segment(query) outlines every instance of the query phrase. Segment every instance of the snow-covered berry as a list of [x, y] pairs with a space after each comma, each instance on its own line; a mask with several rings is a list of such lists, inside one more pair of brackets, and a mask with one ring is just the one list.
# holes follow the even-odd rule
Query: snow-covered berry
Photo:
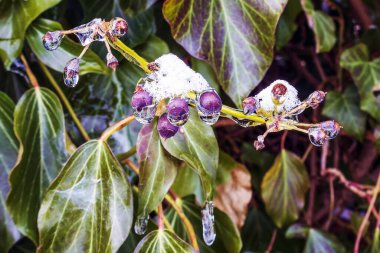
[[188, 104], [186, 100], [182, 98], [177, 97], [170, 100], [167, 107], [167, 116], [169, 121], [174, 125], [180, 126], [185, 124], [187, 121], [190, 115]]
[[161, 115], [158, 121], [157, 128], [158, 131], [160, 136], [165, 139], [167, 139], [174, 136], [178, 131], [179, 129], [179, 127], [171, 124], [167, 117], [167, 113], [165, 113]]

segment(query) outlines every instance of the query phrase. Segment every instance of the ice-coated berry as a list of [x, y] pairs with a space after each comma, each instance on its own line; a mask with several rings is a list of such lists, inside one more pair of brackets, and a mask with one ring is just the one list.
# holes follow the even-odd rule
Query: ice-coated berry
[[161, 115], [158, 121], [157, 128], [158, 131], [160, 136], [165, 139], [167, 139], [174, 136], [178, 131], [179, 129], [179, 127], [171, 124], [167, 117], [167, 113], [165, 113]]
[[287, 87], [283, 84], [282, 83], [278, 83], [274, 85], [271, 92], [272, 94], [272, 101], [276, 104], [282, 104], [285, 100], [285, 95], [287, 91]]
[[189, 117], [190, 114], [188, 104], [186, 100], [182, 98], [177, 97], [170, 100], [167, 107], [167, 117], [171, 124], [179, 126], [184, 125], [187, 121]]
[[50, 51], [56, 50], [59, 46], [64, 36], [60, 31], [56, 31], [54, 32], [48, 32], [42, 37], [42, 41], [45, 48], [46, 49]]
[[332, 120], [328, 121], [322, 122], [321, 121], [320, 126], [324, 131], [326, 135], [326, 138], [330, 140], [331, 139], [333, 139], [339, 134], [341, 127], [336, 121]]
[[258, 103], [254, 97], [246, 97], [242, 102], [243, 110], [244, 114], [249, 115], [254, 114], [256, 111], [258, 107]]
[[131, 101], [132, 107], [132, 108], [137, 111], [141, 111], [144, 107], [149, 106], [153, 104], [153, 98], [148, 92], [144, 91], [139, 91], [133, 94]]
[[115, 18], [111, 20], [112, 24], [111, 31], [111, 35], [113, 36], [120, 37], [125, 35], [128, 29], [128, 24], [124, 19], [120, 18]]
[[108, 53], [106, 57], [107, 61], [107, 67], [108, 67], [115, 71], [119, 64], [117, 60], [112, 53]]
[[309, 139], [312, 144], [316, 146], [322, 146], [326, 140], [327, 138], [325, 131], [320, 127], [312, 127], [308, 129], [308, 131]]
[[203, 92], [199, 97], [198, 103], [199, 107], [198, 109], [204, 114], [211, 114], [218, 113], [221, 111], [222, 105], [222, 101], [218, 94], [217, 94], [215, 90], [211, 89], [213, 90], [208, 90]]
[[77, 84], [79, 80], [79, 67], [80, 59], [78, 58], [74, 58], [68, 62], [67, 63], [64, 69], [64, 82], [66, 86], [71, 87], [75, 87]]
[[310, 94], [306, 101], [308, 105], [314, 109], [316, 109], [319, 105], [324, 99], [326, 95], [326, 93], [322, 91], [314, 91], [314, 92]]

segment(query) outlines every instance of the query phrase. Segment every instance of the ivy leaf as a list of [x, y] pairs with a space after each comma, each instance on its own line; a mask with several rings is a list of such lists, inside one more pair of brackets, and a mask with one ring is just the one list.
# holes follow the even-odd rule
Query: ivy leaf
[[327, 94], [325, 104], [323, 108], [323, 115], [330, 117], [334, 119], [340, 123], [345, 131], [352, 135], [359, 140], [362, 140], [365, 131], [366, 115], [360, 110], [359, 103], [360, 100], [355, 88], [356, 87], [351, 86], [345, 89], [343, 94], [339, 92], [332, 91]]
[[245, 0], [239, 1], [221, 0], [201, 1], [179, 0], [169, 0], [164, 3], [163, 14], [170, 25], [173, 37], [193, 56], [206, 61], [213, 67], [224, 90], [237, 105], [241, 105], [242, 98], [247, 96], [254, 87], [260, 82], [272, 61], [276, 26], [280, 15], [287, 1], [283, 0], [261, 1]]
[[380, 121], [380, 108], [376, 104], [376, 100], [374, 95], [372, 91], [375, 86], [380, 83], [380, 58], [377, 58], [371, 61], [369, 55], [368, 48], [363, 44], [359, 44], [346, 50], [342, 54], [340, 60], [340, 65], [349, 71], [358, 89], [361, 100], [361, 109], [366, 112], [368, 112], [371, 116]]
[[321, 231], [317, 229], [309, 228], [305, 226], [299, 224], [295, 224], [288, 228], [286, 235], [287, 238], [306, 238], [306, 244], [303, 252], [307, 253], [322, 252], [329, 252], [342, 253], [347, 252], [344, 247], [334, 235]]
[[145, 11], [151, 7], [157, 0], [141, 0], [137, 1], [133, 0], [120, 0], [120, 5], [122, 9], [127, 16], [134, 16]]
[[305, 167], [302, 161], [298, 156], [286, 150], [282, 150], [280, 154], [276, 158], [273, 165], [266, 173], [263, 179], [261, 186], [262, 197], [266, 207], [267, 212], [277, 226], [282, 227], [296, 220], [298, 216], [299, 211], [303, 209], [305, 202], [305, 194], [309, 186], [309, 178]]
[[203, 192], [205, 199], [212, 199], [213, 183], [215, 179], [218, 166], [219, 154], [219, 148], [212, 127], [204, 123], [199, 119], [198, 114], [195, 109], [190, 108], [190, 117], [187, 123], [179, 129], [175, 136], [165, 140], [161, 137], [161, 142], [168, 152], [175, 157], [188, 163], [198, 174], [202, 182]]
[[140, 242], [135, 249], [134, 253], [162, 253], [160, 252], [169, 253], [195, 253], [195, 250], [188, 244], [182, 240], [176, 235], [168, 230], [155, 230], [146, 235]]
[[158, 205], [163, 199], [173, 183], [177, 173], [177, 166], [178, 168], [177, 160], [174, 158], [162, 147], [157, 129], [157, 118], [151, 124], [147, 124], [143, 126], [138, 136], [136, 147], [137, 149], [137, 156], [140, 167], [138, 201], [139, 199], [138, 210], [138, 216], [141, 217], [147, 216], [151, 211], [155, 210]]
[[51, 91], [45, 88], [35, 88], [27, 91], [21, 98], [16, 106], [14, 116], [14, 131], [20, 143], [19, 154], [17, 163], [9, 175], [10, 191], [6, 201], [7, 207], [12, 218], [16, 225], [22, 233], [30, 238], [36, 243], [38, 240], [37, 221], [37, 217], [40, 204], [46, 189], [52, 180], [55, 178], [67, 156], [65, 146], [65, 135], [64, 116], [61, 104], [57, 96]]
[[37, 252], [116, 252], [127, 237], [131, 227], [133, 218], [133, 200], [131, 187], [122, 168], [106, 142], [99, 140], [92, 140], [79, 147], [69, 159], [58, 176], [50, 186], [43, 200], [38, 217], [38, 225], [40, 233], [40, 244]]
[[7, 211], [6, 212], [5, 200], [9, 190], [8, 176], [12, 167], [13, 167], [16, 162], [18, 153], [18, 142], [13, 130], [13, 114], [15, 107], [14, 103], [4, 92], [0, 92], [0, 168], [0, 238], [2, 238], [0, 242], [0, 252], [7, 252], [10, 247], [21, 237], [17, 229]]
[[[201, 208], [195, 204], [194, 196], [189, 196], [181, 200], [181, 205], [185, 214], [193, 226], [195, 231], [198, 244], [201, 252], [217, 253], [222, 252], [231, 253], [240, 252], [242, 247], [242, 243], [238, 229], [236, 227], [228, 215], [216, 208], [214, 209], [215, 223], [216, 238], [213, 244], [209, 246], [204, 243], [202, 233]], [[177, 213], [172, 208], [167, 211], [166, 216], [174, 229], [175, 233], [184, 239], [188, 240], [186, 231]]]
[[[48, 19], [39, 19], [32, 23], [32, 24], [27, 31], [26, 38], [31, 48], [38, 58], [46, 65], [59, 72], [63, 72], [65, 66], [68, 61], [79, 56], [83, 49], [83, 48], [80, 44], [76, 43], [66, 36], [62, 41], [62, 42], [59, 48], [53, 51], [47, 51], [44, 47], [41, 40], [42, 36], [48, 31], [55, 31], [64, 29], [59, 23]], [[90, 48], [81, 59], [80, 68], [80, 74], [92, 73], [107, 74], [110, 72], [106, 65]]]
[[30, 23], [43, 12], [53, 6], [60, 2], [60, 0], [48, 0], [34, 1], [15, 0], [11, 1], [0, 1], [0, 23], [2, 24], [0, 27], [0, 57], [4, 64], [4, 65], [8, 70], [14, 59], [18, 57], [23, 47], [25, 32]]
[[311, 0], [301, 0], [301, 4], [306, 15], [309, 27], [313, 30], [315, 36], [316, 46], [316, 53], [329, 52], [333, 48], [336, 42], [335, 29], [336, 31], [335, 24], [332, 18], [326, 14], [320, 11], [315, 10], [314, 6]]
[[276, 48], [279, 49], [283, 48], [290, 40], [297, 29], [299, 25], [295, 22], [302, 9], [301, 8], [300, 1], [298, 0], [288, 0], [288, 2], [279, 20], [276, 35]]

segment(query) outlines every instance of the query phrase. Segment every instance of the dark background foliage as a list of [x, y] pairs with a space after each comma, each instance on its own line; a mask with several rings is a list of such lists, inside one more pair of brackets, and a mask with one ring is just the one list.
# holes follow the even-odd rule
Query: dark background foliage
[[[191, 7], [188, 1], [183, 1], [184, 9], [178, 17], [172, 14], [176, 1], [167, 1], [165, 10], [164, 1], [86, 0], [41, 1], [40, 5], [48, 3], [52, 6], [40, 14], [35, 6], [24, 4], [17, 0], [0, 2], [0, 55], [4, 64], [0, 66], [0, 89], [14, 101], [6, 101], [12, 109], [29, 87], [29, 82], [18, 56], [22, 50], [42, 86], [55, 90], [37, 62], [37, 58], [51, 69], [53, 76], [69, 99], [86, 130], [92, 138], [98, 138], [110, 124], [131, 113], [130, 100], [136, 83], [145, 73], [115, 53], [121, 63], [116, 72], [111, 73], [102, 62], [107, 52], [104, 47], [94, 43], [81, 64], [81, 79], [75, 90], [64, 87], [61, 74], [65, 61], [80, 53], [81, 47], [74, 43], [75, 39], [63, 42], [61, 55], [54, 55], [44, 50], [39, 39], [46, 30], [75, 27], [96, 17], [107, 19], [117, 16], [125, 18], [129, 25], [128, 35], [121, 40], [151, 62], [164, 53], [171, 52], [179, 56], [195, 70], [203, 74], [221, 95], [225, 104], [238, 108], [243, 97], [256, 93], [276, 79], [287, 80], [298, 89], [300, 98], [304, 100], [313, 90], [323, 90], [328, 92], [325, 102], [316, 110], [309, 110], [300, 116], [303, 122], [320, 122], [332, 118], [343, 125], [341, 135], [321, 148], [311, 146], [307, 136], [297, 132], [283, 132], [272, 134], [266, 139], [266, 149], [255, 152], [252, 142], [265, 131], [264, 127], [242, 128], [232, 121], [222, 118], [213, 126], [221, 152], [216, 183], [217, 206], [225, 212], [217, 212], [217, 240], [211, 249], [201, 243], [201, 252], [264, 252], [271, 247], [274, 252], [352, 252], [360, 225], [372, 199], [359, 196], [349, 189], [352, 184], [375, 186], [380, 169], [379, 153], [380, 149], [380, 5], [380, 1], [341, 0], [303, 1], [289, 0], [276, 28], [274, 20], [280, 15], [282, 1], [265, 1], [279, 9], [274, 15], [263, 12], [269, 24], [260, 21], [260, 17], [245, 23], [232, 24], [230, 18], [234, 13], [228, 8], [210, 8], [209, 3], [231, 3], [225, 0], [198, 1]], [[198, 202], [203, 200], [199, 180], [195, 174], [187, 175], [181, 169], [172, 189], [183, 198], [184, 207], [200, 238], [200, 217], [192, 216], [192, 211], [199, 209], [190, 195], [195, 194]], [[205, 48], [200, 50], [194, 32], [198, 26], [209, 32], [211, 28], [223, 27], [234, 31], [223, 35], [230, 41], [227, 45], [214, 45], [228, 48], [226, 56]], [[114, 154], [126, 152], [134, 146], [141, 126], [136, 122], [111, 137], [109, 142]], [[376, 226], [375, 214], [380, 214], [377, 204], [365, 227], [360, 252], [379, 252], [379, 221]], [[6, 252], [8, 247], [15, 243], [9, 252], [35, 252], [33, 241], [19, 235], [6, 218], [0, 228], [0, 236], [7, 230], [15, 232], [18, 241], [0, 242], [0, 252]], [[79, 146], [85, 141], [65, 108], [63, 108], [67, 133], [74, 145]], [[140, 238], [132, 232], [118, 252], [132, 252]], [[337, 168], [348, 181], [320, 173], [327, 168]], [[11, 167], [17, 157], [7, 157], [12, 160], [6, 162], [4, 152], [0, 157], [2, 171]], [[173, 226], [178, 236], [187, 240], [183, 226], [178, 221]], [[215, 15], [212, 24], [203, 23], [209, 7]], [[219, 65], [223, 57], [234, 62], [228, 68]], [[264, 5], [259, 1], [243, 1], [258, 9]], [[174, 221], [176, 213], [167, 207], [167, 218]], [[229, 208], [235, 205], [234, 199], [240, 200], [241, 208]], [[56, 162], [61, 163], [67, 156], [61, 153]], [[136, 183], [136, 176], [130, 172], [131, 182]], [[202, 39], [212, 44], [210, 34]], [[325, 245], [327, 251], [318, 250], [319, 245]], [[32, 14], [26, 19], [23, 10]], [[4, 188], [1, 204], [6, 196]], [[242, 26], [250, 31], [244, 34]], [[235, 232], [237, 225], [241, 233]], [[8, 34], [13, 27], [14, 34]]]

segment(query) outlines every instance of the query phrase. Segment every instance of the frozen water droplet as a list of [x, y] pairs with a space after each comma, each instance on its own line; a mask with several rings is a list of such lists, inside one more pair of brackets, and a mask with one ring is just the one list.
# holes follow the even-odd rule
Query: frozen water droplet
[[215, 113], [210, 115], [206, 115], [201, 112], [198, 109], [198, 113], [201, 120], [205, 123], [209, 125], [213, 125], [214, 124], [218, 121], [220, 114], [221, 113]]
[[150, 216], [140, 216], [138, 217], [137, 217], [134, 228], [136, 234], [141, 235], [145, 234], [146, 233], [149, 217]]
[[333, 120], [331, 120], [329, 121], [321, 122], [320, 125], [321, 129], [322, 128], [326, 135], [326, 139], [330, 140], [333, 139], [339, 134], [341, 127], [338, 123]]
[[316, 146], [322, 146], [324, 143], [326, 139], [326, 133], [319, 127], [312, 127], [308, 129], [308, 131], [309, 139], [312, 144]]
[[141, 110], [134, 110], [134, 115], [136, 118], [136, 120], [142, 124], [147, 124], [151, 122], [154, 118], [156, 111], [156, 105], [158, 104], [153, 104], [151, 105], [143, 107]]
[[287, 124], [294, 124], [299, 122], [298, 117], [298, 115], [295, 115], [294, 114], [284, 117], [287, 122]]
[[238, 124], [243, 127], [248, 127], [252, 125], [252, 121], [247, 119], [241, 119], [234, 117], [231, 118], [231, 119]]
[[72, 29], [73, 30], [78, 31], [74, 33], [78, 38], [83, 47], [95, 41], [103, 41], [106, 39], [98, 33], [98, 25], [104, 22], [101, 18], [97, 18], [95, 19], [94, 19], [88, 23], [79, 26]]
[[50, 51], [52, 51], [58, 48], [64, 36], [61, 32], [62, 31], [56, 31], [52, 32], [48, 32], [42, 37], [42, 41], [45, 48], [46, 49]]
[[64, 69], [64, 82], [66, 86], [71, 87], [75, 87], [77, 84], [79, 80], [79, 67], [80, 59], [78, 58], [74, 58], [67, 63]]
[[211, 245], [214, 241], [216, 236], [215, 230], [214, 217], [214, 205], [212, 201], [206, 201], [205, 207], [202, 210], [202, 219], [203, 237], [204, 241], [207, 245]]
[[112, 53], [107, 53], [106, 60], [107, 58], [107, 67], [108, 67], [115, 71], [119, 64], [117, 60]]

